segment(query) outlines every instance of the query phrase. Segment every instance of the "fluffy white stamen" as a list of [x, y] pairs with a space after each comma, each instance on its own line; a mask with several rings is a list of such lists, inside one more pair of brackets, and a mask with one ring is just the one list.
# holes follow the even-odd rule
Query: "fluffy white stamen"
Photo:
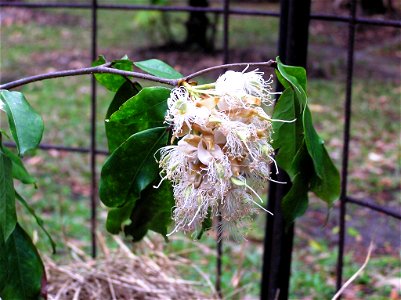
[[[216, 90], [223, 95], [228, 95], [237, 99], [240, 99], [247, 95], [256, 97], [260, 98], [263, 103], [271, 104], [272, 101], [270, 96], [272, 88], [271, 86], [272, 82], [272, 77], [271, 75], [267, 81], [263, 79], [263, 72], [258, 72], [258, 70], [247, 72], [243, 71], [243, 72], [228, 71], [217, 79], [216, 84]], [[226, 102], [230, 104], [230, 101]]]
[[235, 236], [242, 236], [240, 227], [248, 221], [255, 212], [262, 210], [272, 214], [262, 206], [263, 200], [257, 192], [265, 188], [267, 180], [271, 180], [270, 176], [272, 163], [278, 173], [277, 165], [273, 157], [274, 151], [271, 145], [272, 120], [261, 106], [271, 103], [272, 87], [272, 76], [267, 80], [263, 80], [263, 73], [256, 70], [239, 72], [229, 71], [219, 77], [217, 82], [196, 87], [185, 84], [181, 87], [173, 89], [167, 102], [168, 110], [165, 120], [172, 128], [174, 137], [179, 139], [177, 145], [163, 147], [160, 151], [159, 165], [162, 170], [160, 174], [161, 180], [157, 187], [166, 179], [171, 180], [175, 202], [173, 217], [176, 225], [170, 235], [178, 231], [192, 232], [202, 228], [203, 221], [209, 216], [222, 216], [222, 224], [218, 230], [228, 230]]

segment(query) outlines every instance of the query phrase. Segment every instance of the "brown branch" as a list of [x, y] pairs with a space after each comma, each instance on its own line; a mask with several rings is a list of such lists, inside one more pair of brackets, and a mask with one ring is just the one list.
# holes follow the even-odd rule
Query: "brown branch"
[[107, 63], [99, 66], [77, 69], [59, 71], [27, 77], [13, 81], [0, 85], [0, 89], [11, 89], [31, 83], [48, 79], [89, 74], [114, 74], [119, 75], [152, 81], [173, 86], [177, 86], [180, 82], [186, 81], [204, 74], [215, 70], [235, 67], [258, 66], [276, 67], [276, 61], [270, 60], [267, 62], [241, 63], [225, 64], [201, 70], [179, 79], [172, 79], [162, 78], [142, 73], [115, 69], [111, 67], [111, 63]]
[[238, 67], [245, 67], [249, 66], [256, 67], [269, 67], [276, 68], [277, 64], [275, 60], [270, 60], [266, 62], [255, 62], [241, 63], [237, 63], [225, 64], [208, 68], [198, 71], [182, 78], [183, 81], [187, 81], [191, 79], [199, 76], [209, 72], [221, 69], [233, 68]]
[[58, 71], [44, 74], [36, 75], [29, 77], [24, 78], [14, 81], [0, 85], [0, 89], [10, 89], [28, 84], [29, 83], [40, 81], [47, 79], [63, 77], [74, 76], [89, 74], [115, 74], [124, 76], [137, 78], [162, 83], [170, 85], [176, 85], [177, 80], [166, 79], [150, 75], [137, 72], [126, 71], [122, 70], [116, 69], [109, 67], [112, 64], [108, 63], [100, 66], [69, 70]]

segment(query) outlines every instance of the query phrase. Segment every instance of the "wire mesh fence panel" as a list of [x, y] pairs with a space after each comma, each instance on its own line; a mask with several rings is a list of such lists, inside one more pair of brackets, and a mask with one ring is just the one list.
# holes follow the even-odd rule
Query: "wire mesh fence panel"
[[[0, 8], [16, 9], [9, 18], [13, 23], [18, 16], [17, 9], [22, 9], [27, 13], [21, 20], [17, 32], [10, 31], [6, 25], [2, 30], [2, 70], [1, 82], [6, 82], [16, 78], [52, 70], [29, 67], [31, 62], [20, 58], [29, 53], [29, 60], [49, 62], [52, 57], [58, 63], [54, 68], [75, 68], [88, 65], [101, 53], [115, 58], [126, 53], [141, 60], [151, 55], [167, 59], [184, 74], [194, 67], [193, 56], [202, 57], [194, 65], [199, 69], [209, 65], [238, 61], [267, 60], [279, 53], [285, 63], [308, 66], [314, 76], [329, 77], [338, 75], [337, 79], [345, 81], [342, 91], [345, 96], [344, 107], [336, 116], [341, 119], [342, 135], [337, 133], [336, 145], [328, 145], [337, 152], [336, 161], [341, 166], [342, 190], [338, 211], [335, 215], [338, 220], [338, 257], [336, 269], [336, 290], [343, 284], [344, 260], [346, 253], [346, 237], [351, 226], [347, 228], [347, 218], [350, 206], [362, 207], [384, 215], [397, 221], [401, 219], [401, 213], [391, 194], [391, 205], [383, 205], [383, 201], [353, 194], [355, 190], [353, 182], [354, 172], [353, 136], [354, 116], [352, 101], [356, 97], [353, 91], [359, 84], [355, 77], [367, 72], [376, 73], [378, 62], [371, 59], [371, 54], [391, 55], [397, 42], [390, 41], [384, 48], [370, 48], [363, 53], [367, 46], [357, 38], [362, 35], [369, 38], [369, 28], [392, 30], [385, 33], [391, 37], [401, 26], [399, 19], [375, 18], [361, 14], [356, 0], [351, 0], [349, 8], [335, 7], [336, 14], [326, 14], [324, 3], [320, 2], [281, 0], [281, 7], [270, 3], [261, 6], [257, 3], [244, 4], [237, 1], [211, 1], [209, 6], [188, 6], [186, 1], [170, 1], [170, 5], [150, 5], [148, 1], [123, 1], [113, 2], [90, 0], [80, 1], [0, 1]], [[97, 198], [98, 158], [107, 154], [101, 118], [105, 112], [105, 92], [97, 89], [95, 79], [61, 80], [63, 97], [81, 108], [64, 115], [62, 109], [57, 116], [57, 108], [66, 104], [49, 103], [48, 109], [53, 111], [54, 119], [49, 121], [51, 127], [40, 148], [56, 155], [67, 152], [84, 154], [87, 166], [83, 172], [89, 174], [90, 182], [86, 182], [85, 194], [90, 200], [90, 220], [91, 254], [96, 257], [97, 208], [99, 204]], [[287, 299], [288, 295], [293, 237], [280, 225], [268, 223], [267, 230], [271, 230], [265, 243], [265, 255], [262, 289], [262, 299]], [[188, 38], [185, 24], [189, 13], [205, 13], [212, 26], [206, 38], [214, 45], [205, 51], [193, 52], [180, 47]], [[27, 35], [28, 20], [38, 21], [29, 30], [30, 40], [25, 42], [26, 51], [16, 49], [20, 45], [4, 47], [5, 38], [12, 45], [22, 35]], [[76, 124], [69, 124], [70, 119], [83, 123], [83, 118], [72, 118], [72, 114], [82, 114], [87, 124], [77, 138], [72, 138]], [[139, 22], [142, 12], [155, 13], [153, 21], [162, 22], [152, 31], [144, 25], [152, 15], [147, 15]], [[220, 281], [225, 244], [218, 243], [220, 258], [216, 272], [216, 282]], [[272, 240], [278, 240], [283, 243], [285, 257], [279, 259], [271, 256], [278, 251]], [[48, 89], [60, 89], [60, 86], [42, 83], [26, 89], [36, 93], [43, 85]], [[269, 205], [279, 205], [284, 193], [276, 193], [275, 198], [270, 198]], [[369, 153], [371, 163], [384, 158], [377, 151]], [[385, 173], [387, 180], [379, 184], [397, 187]], [[391, 77], [395, 73], [379, 70], [380, 74]], [[7, 11], [2, 11], [2, 24], [7, 21]], [[321, 45], [331, 41], [336, 47], [328, 48]], [[57, 43], [58, 38], [63, 40], [62, 51]], [[79, 93], [79, 101], [72, 95]], [[325, 109], [323, 104], [314, 109]], [[312, 86], [320, 87], [318, 83], [311, 83]], [[381, 39], [376, 37], [375, 41], [379, 44]], [[173, 50], [163, 45], [172, 45]], [[363, 67], [372, 64], [372, 69]], [[137, 31], [146, 32], [140, 36]], [[279, 275], [274, 271], [283, 270]], [[339, 65], [342, 69], [332, 69]], [[372, 190], [372, 194], [382, 195]], [[342, 56], [336, 56], [342, 50]], [[56, 123], [61, 123], [59, 130]], [[322, 126], [326, 126], [323, 119]]]

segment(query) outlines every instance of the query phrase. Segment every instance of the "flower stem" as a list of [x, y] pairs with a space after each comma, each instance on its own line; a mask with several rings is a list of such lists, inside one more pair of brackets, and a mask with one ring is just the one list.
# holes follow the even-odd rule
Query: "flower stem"
[[223, 241], [222, 243], [223, 235], [222, 218], [220, 210], [220, 202], [219, 205], [217, 219], [217, 229], [216, 246], [217, 250], [216, 265], [216, 279], [215, 286], [218, 297], [221, 299], [223, 298], [221, 287], [222, 265], [222, 255]]
[[169, 85], [176, 86], [183, 82], [199, 76], [214, 70], [223, 69], [231, 67], [258, 66], [276, 67], [276, 61], [270, 60], [267, 62], [243, 63], [226, 64], [212, 67], [201, 70], [179, 79], [172, 79], [162, 78], [143, 73], [127, 71], [112, 68], [110, 62], [100, 66], [77, 69], [65, 70], [31, 76], [6, 83], [0, 85], [0, 89], [10, 89], [25, 85], [34, 82], [41, 81], [47, 79], [81, 75], [90, 74], [106, 73], [119, 75], [152, 81]]
[[207, 84], [197, 85], [193, 87], [195, 90], [202, 89], [208, 89], [213, 88], [215, 87], [215, 83], [209, 83]]

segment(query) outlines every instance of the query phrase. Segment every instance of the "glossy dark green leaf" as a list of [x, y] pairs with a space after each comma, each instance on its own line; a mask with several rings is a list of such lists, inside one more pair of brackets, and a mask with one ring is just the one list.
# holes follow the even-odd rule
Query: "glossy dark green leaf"
[[142, 89], [141, 85], [137, 82], [132, 82], [128, 80], [126, 80], [123, 85], [119, 88], [114, 97], [108, 108], [105, 118], [106, 119], [110, 118], [111, 115], [115, 112], [129, 99], [135, 95]]
[[8, 277], [0, 293], [0, 298], [5, 299], [19, 300], [36, 299], [40, 299], [43, 295], [40, 291], [45, 291], [46, 279], [44, 267], [41, 259], [37, 251], [30, 238], [22, 228], [17, 224], [14, 231], [7, 241], [5, 248], [0, 249], [1, 252], [5, 252], [7, 256]]
[[291, 168], [292, 162], [299, 148], [303, 138], [302, 133], [302, 124], [297, 113], [298, 106], [295, 98], [295, 94], [292, 89], [288, 88], [281, 95], [275, 106], [272, 119], [291, 121], [294, 120], [296, 121], [288, 123], [277, 121], [273, 122], [273, 148], [278, 151], [276, 156], [276, 160], [280, 167], [287, 171], [289, 173], [291, 173]]
[[313, 162], [308, 152], [305, 144], [305, 140], [304, 139], [296, 154], [292, 162], [292, 172], [295, 172], [293, 176], [291, 176], [291, 178], [295, 177], [295, 175], [301, 172], [310, 178], [315, 172], [313, 166]]
[[172, 210], [174, 203], [172, 188], [170, 182], [164, 181], [158, 188], [154, 188], [153, 185], [149, 185], [141, 194], [141, 198], [137, 200], [131, 215], [131, 224], [125, 226], [124, 231], [126, 235], [131, 235], [134, 241], [138, 241], [143, 238], [144, 234], [149, 230], [154, 231], [162, 235], [166, 238], [168, 225], [171, 223], [172, 217]]
[[[108, 74], [95, 74], [96, 80], [102, 85], [109, 90], [115, 92], [124, 84], [126, 80], [123, 76], [115, 74]], [[116, 69], [128, 71], [133, 71], [133, 63], [126, 56], [121, 59], [113, 61], [111, 66]], [[106, 63], [104, 56], [99, 56], [97, 60], [92, 63], [93, 66], [98, 66]]]
[[[6, 138], [11, 139], [10, 135], [8, 135], [5, 131], [0, 128], [0, 142], [2, 139], [3, 134]], [[5, 111], [5, 108], [4, 108], [2, 103], [0, 99], [0, 110]]]
[[296, 85], [299, 84], [302, 88], [305, 92], [306, 90], [306, 86], [307, 82], [306, 75], [306, 70], [302, 67], [293, 66], [289, 65], [286, 65], [282, 63], [279, 57], [276, 58], [277, 63], [277, 67], [284, 78], [289, 81], [292, 85]]
[[294, 177], [291, 188], [287, 194], [284, 197], [281, 204], [281, 208], [285, 219], [288, 224], [290, 224], [298, 217], [304, 214], [308, 206], [308, 178], [302, 174], [298, 172]]
[[133, 135], [129, 138], [114, 151], [106, 161], [102, 168], [99, 192], [100, 197], [103, 203], [109, 207], [119, 207], [125, 204], [129, 196], [135, 197], [139, 198], [141, 192], [152, 182], [158, 177], [159, 169], [154, 157], [157, 150], [166, 145], [168, 140], [167, 128], [154, 128], [139, 132]]
[[[293, 87], [296, 94], [299, 100], [299, 102], [302, 106], [306, 105], [307, 101], [306, 88], [306, 70], [301, 67], [291, 66], [283, 64], [278, 57], [276, 58], [277, 64], [277, 68], [281, 76], [287, 80], [291, 85]], [[282, 82], [283, 85], [286, 86], [286, 84]]]
[[16, 199], [23, 205], [34, 218], [37, 224], [42, 230], [47, 237], [52, 248], [53, 254], [57, 253], [56, 252], [56, 244], [49, 233], [45, 228], [43, 220], [36, 214], [34, 209], [30, 206], [24, 198], [16, 192], [15, 193]]
[[311, 189], [318, 197], [326, 202], [330, 207], [334, 201], [338, 200], [340, 196], [340, 176], [338, 171], [334, 164], [330, 158], [324, 146], [322, 144], [322, 166], [323, 172], [321, 178], [315, 175], [311, 179]]
[[40, 142], [43, 134], [44, 127], [42, 119], [33, 109], [26, 100], [23, 94], [19, 92], [10, 92], [6, 90], [0, 90], [0, 102], [2, 102], [6, 113], [8, 117], [9, 126], [13, 137], [17, 145], [20, 155], [23, 155], [27, 151], [36, 148]]
[[148, 232], [148, 228], [146, 226], [142, 226], [137, 228], [133, 227], [131, 229], [130, 225], [124, 227], [124, 232], [126, 236], [130, 236], [132, 238], [132, 242], [136, 242], [140, 241], [145, 237]]
[[110, 118], [110, 122], [121, 124], [130, 129], [131, 134], [145, 130], [154, 127], [159, 127], [163, 126], [165, 116], [167, 109], [167, 100], [170, 94], [171, 90], [163, 87], [150, 87], [142, 89], [137, 95], [126, 101], [116, 112], [114, 112]]
[[107, 231], [113, 234], [117, 234], [123, 230], [124, 224], [129, 219], [132, 212], [132, 210], [137, 200], [136, 198], [131, 199], [130, 197], [125, 204], [121, 207], [109, 209], [106, 221], [106, 227]]
[[196, 240], [200, 240], [205, 232], [211, 229], [213, 224], [211, 214], [211, 210], [209, 210], [207, 215], [203, 222], [202, 223], [201, 229], [197, 232], [195, 232], [195, 236], [194, 234]]
[[110, 117], [113, 113], [119, 109], [121, 105], [133, 96], [137, 94], [141, 90], [141, 86], [136, 82], [132, 83], [128, 79], [118, 90], [113, 99], [108, 109], [105, 119], [105, 124], [106, 134], [108, 142], [108, 147], [110, 152], [112, 152], [120, 145], [130, 136], [134, 133], [128, 126], [110, 121]]
[[313, 125], [312, 121], [312, 117], [308, 106], [306, 106], [303, 113], [303, 122], [306, 146], [309, 153], [313, 161], [314, 168], [316, 173], [319, 178], [323, 177], [324, 168], [323, 161], [323, 155], [324, 143], [317, 133]]
[[0, 291], [3, 290], [6, 284], [8, 276], [9, 269], [8, 268], [8, 260], [6, 251], [5, 251], [1, 249], [6, 249], [6, 244], [2, 228], [0, 226]]
[[12, 163], [12, 172], [13, 178], [18, 180], [25, 184], [34, 184], [36, 183], [36, 179], [28, 173], [20, 157], [12, 152], [12, 151], [5, 147], [4, 146], [3, 150], [6, 155], [11, 159]]
[[275, 72], [276, 75], [278, 80], [282, 85], [284, 88], [285, 89], [289, 88], [290, 87], [291, 87], [290, 83], [282, 76], [278, 69], [276, 69]]
[[6, 156], [0, 149], [0, 227], [6, 241], [13, 232], [17, 222], [16, 210], [15, 205], [15, 199], [13, 182], [12, 173], [12, 164], [11, 159]]
[[307, 105], [306, 84], [306, 73], [303, 68], [283, 65], [277, 57], [277, 68], [276, 73], [279, 80], [286, 89], [283, 93], [276, 105], [273, 115], [273, 119], [289, 120], [296, 117], [297, 121], [289, 124], [276, 122], [273, 125], [274, 132], [273, 137], [274, 140], [273, 145], [278, 152], [276, 158], [278, 165], [286, 171], [291, 176], [292, 186], [290, 190], [283, 199], [282, 206], [284, 217], [289, 224], [305, 212], [308, 204], [308, 191], [312, 190], [318, 197], [322, 199], [330, 205], [339, 197], [340, 189], [340, 181], [339, 174], [328, 154], [321, 139], [313, 126], [311, 113]]
[[137, 66], [137, 67], [150, 74], [159, 77], [169, 79], [178, 79], [183, 77], [183, 75], [181, 74], [172, 67], [164, 62], [160, 60], [156, 59], [150, 59], [143, 61], [133, 63]]

